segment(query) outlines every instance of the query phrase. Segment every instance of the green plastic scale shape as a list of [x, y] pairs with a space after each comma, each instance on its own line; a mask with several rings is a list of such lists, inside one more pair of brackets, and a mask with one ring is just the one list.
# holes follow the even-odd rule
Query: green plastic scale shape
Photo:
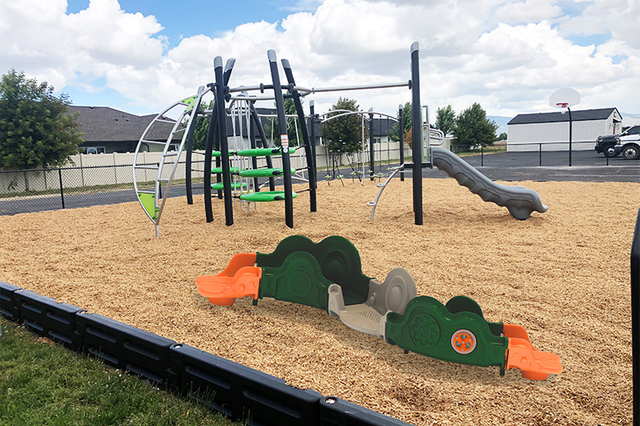
[[214, 276], [199, 276], [196, 281], [199, 293], [215, 305], [232, 305], [237, 298], [248, 296], [256, 300], [267, 297], [300, 304], [324, 310], [353, 329], [383, 338], [387, 343], [399, 346], [404, 350], [447, 361], [478, 366], [498, 366], [502, 375], [507, 369], [516, 368], [521, 370], [523, 377], [533, 380], [544, 380], [551, 374], [559, 374], [563, 370], [558, 355], [536, 350], [531, 344], [526, 331], [520, 326], [486, 321], [477, 302], [465, 296], [456, 296], [444, 304], [429, 296], [417, 296], [415, 281], [404, 268], [394, 268], [382, 283], [362, 273], [359, 253], [351, 242], [341, 236], [331, 236], [317, 243], [303, 236], [295, 235], [283, 239], [272, 253], [241, 253], [234, 256], [225, 270]]

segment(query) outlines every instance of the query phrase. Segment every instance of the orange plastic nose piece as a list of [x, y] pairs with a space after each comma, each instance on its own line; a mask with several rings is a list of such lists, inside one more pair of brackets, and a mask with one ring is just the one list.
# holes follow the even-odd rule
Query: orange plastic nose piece
[[516, 368], [520, 369], [523, 377], [532, 380], [546, 380], [549, 374], [557, 374], [561, 373], [563, 368], [560, 361], [560, 357], [555, 354], [536, 350], [531, 344], [527, 333], [525, 329], [519, 326], [515, 325], [504, 324], [503, 334], [508, 338], [508, 347], [507, 351], [505, 369]]
[[253, 266], [256, 260], [256, 253], [241, 253], [234, 256], [225, 270], [219, 274], [214, 276], [201, 276], [196, 279], [196, 284], [201, 295], [207, 298], [213, 304], [223, 306], [229, 306], [233, 304], [236, 298], [248, 296], [257, 299], [259, 295], [259, 285], [262, 274], [262, 268]]

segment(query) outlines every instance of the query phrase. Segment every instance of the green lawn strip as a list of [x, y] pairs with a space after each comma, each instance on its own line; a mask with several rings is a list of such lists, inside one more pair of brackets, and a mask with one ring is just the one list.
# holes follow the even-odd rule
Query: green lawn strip
[[23, 326], [0, 318], [0, 425], [89, 425], [93, 426], [126, 424], [143, 425], [232, 425], [237, 424], [195, 402], [185, 400], [174, 394], [161, 390], [144, 380], [107, 366], [101, 360], [80, 354], [32, 333]]

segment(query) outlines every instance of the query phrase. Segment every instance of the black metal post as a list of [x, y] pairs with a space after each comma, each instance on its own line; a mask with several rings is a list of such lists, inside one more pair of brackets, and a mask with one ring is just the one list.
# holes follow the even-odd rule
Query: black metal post
[[567, 107], [567, 108], [569, 115], [569, 165], [571, 168], [572, 164], [572, 115], [570, 107]]
[[638, 416], [640, 416], [640, 350], [637, 349], [640, 342], [640, 209], [638, 212], [633, 240], [631, 250], [631, 288], [632, 332], [633, 386], [633, 414], [634, 424], [637, 424]]
[[58, 168], [59, 179], [60, 189], [61, 199], [62, 209], [65, 209], [64, 193], [63, 188], [63, 182], [62, 177], [61, 168]]
[[233, 204], [231, 187], [230, 164], [226, 125], [225, 94], [225, 89], [222, 58], [218, 56], [214, 58], [215, 85], [216, 95], [216, 107], [218, 126], [218, 139], [220, 143], [221, 160], [224, 200], [226, 225], [229, 226], [233, 225]]
[[205, 90], [204, 87], [199, 87], [198, 92], [199, 97], [197, 105], [194, 108], [191, 126], [187, 135], [186, 154], [185, 175], [185, 179], [187, 202], [190, 206], [193, 204], [192, 175], [192, 156], [194, 137], [199, 113], [201, 108], [200, 101], [200, 94]]
[[485, 166], [484, 165], [484, 149], [483, 151], [484, 146], [481, 145], [481, 167]]
[[272, 50], [268, 50], [267, 54], [269, 62], [272, 79], [276, 105], [281, 143], [285, 200], [285, 223], [289, 228], [293, 228], [293, 202], [289, 150], [287, 127], [284, 106], [284, 102], [277, 63], [276, 51]]
[[316, 137], [315, 133], [315, 129], [316, 119], [314, 101], [312, 100], [309, 102], [311, 119], [310, 129], [311, 151], [312, 151], [313, 163], [314, 171], [309, 170], [310, 175], [312, 172], [315, 177], [316, 187], [317, 189], [317, 162], [315, 142]]
[[422, 196], [422, 124], [420, 94], [419, 57], [419, 44], [415, 41], [411, 47], [411, 60], [412, 116], [412, 146], [413, 168], [413, 206], [416, 225], [423, 225]]
[[373, 181], [375, 172], [375, 155], [374, 144], [373, 121], [373, 114], [369, 112], [369, 131], [370, 135], [369, 139], [370, 151], [370, 180]]
[[[308, 131], [305, 118], [300, 95], [298, 91], [294, 89], [291, 93], [295, 105], [303, 140], [308, 169], [310, 201], [310, 212], [316, 212], [317, 210], [316, 188], [317, 188], [315, 168], [314, 164], [315, 160]], [[295, 86], [295, 81], [289, 61], [286, 59], [282, 59], [283, 68], [289, 84]]]
[[539, 166], [542, 166], [542, 145], [540, 142], [539, 147]]
[[[399, 104], [399, 123], [398, 121], [399, 129], [399, 136], [400, 158], [400, 165], [402, 166], [404, 163], [404, 134], [403, 111], [403, 106]], [[404, 181], [404, 167], [400, 173], [400, 177], [401, 181]]]

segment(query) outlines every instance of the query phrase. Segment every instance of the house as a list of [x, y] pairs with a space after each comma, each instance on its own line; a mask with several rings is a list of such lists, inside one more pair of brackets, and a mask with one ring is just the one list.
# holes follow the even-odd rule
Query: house
[[[507, 123], [508, 136], [507, 149], [509, 151], [565, 150], [569, 149], [569, 113], [563, 110], [558, 112], [525, 114], [519, 114]], [[622, 117], [616, 107], [607, 108], [571, 111], [572, 121], [572, 150], [590, 150], [594, 148], [596, 138], [601, 135], [620, 133], [622, 126]]]
[[[79, 146], [80, 152], [95, 153], [134, 152], [140, 137], [151, 121], [155, 118], [156, 114], [140, 116], [124, 112], [108, 107], [80, 106], [70, 106], [70, 114], [77, 114], [77, 120], [84, 143]], [[165, 141], [174, 126], [170, 123], [158, 123], [154, 128], [153, 134], [147, 135], [147, 139], [161, 141]], [[180, 142], [180, 135], [174, 137], [177, 146]], [[153, 146], [151, 150], [161, 150], [161, 146]]]

